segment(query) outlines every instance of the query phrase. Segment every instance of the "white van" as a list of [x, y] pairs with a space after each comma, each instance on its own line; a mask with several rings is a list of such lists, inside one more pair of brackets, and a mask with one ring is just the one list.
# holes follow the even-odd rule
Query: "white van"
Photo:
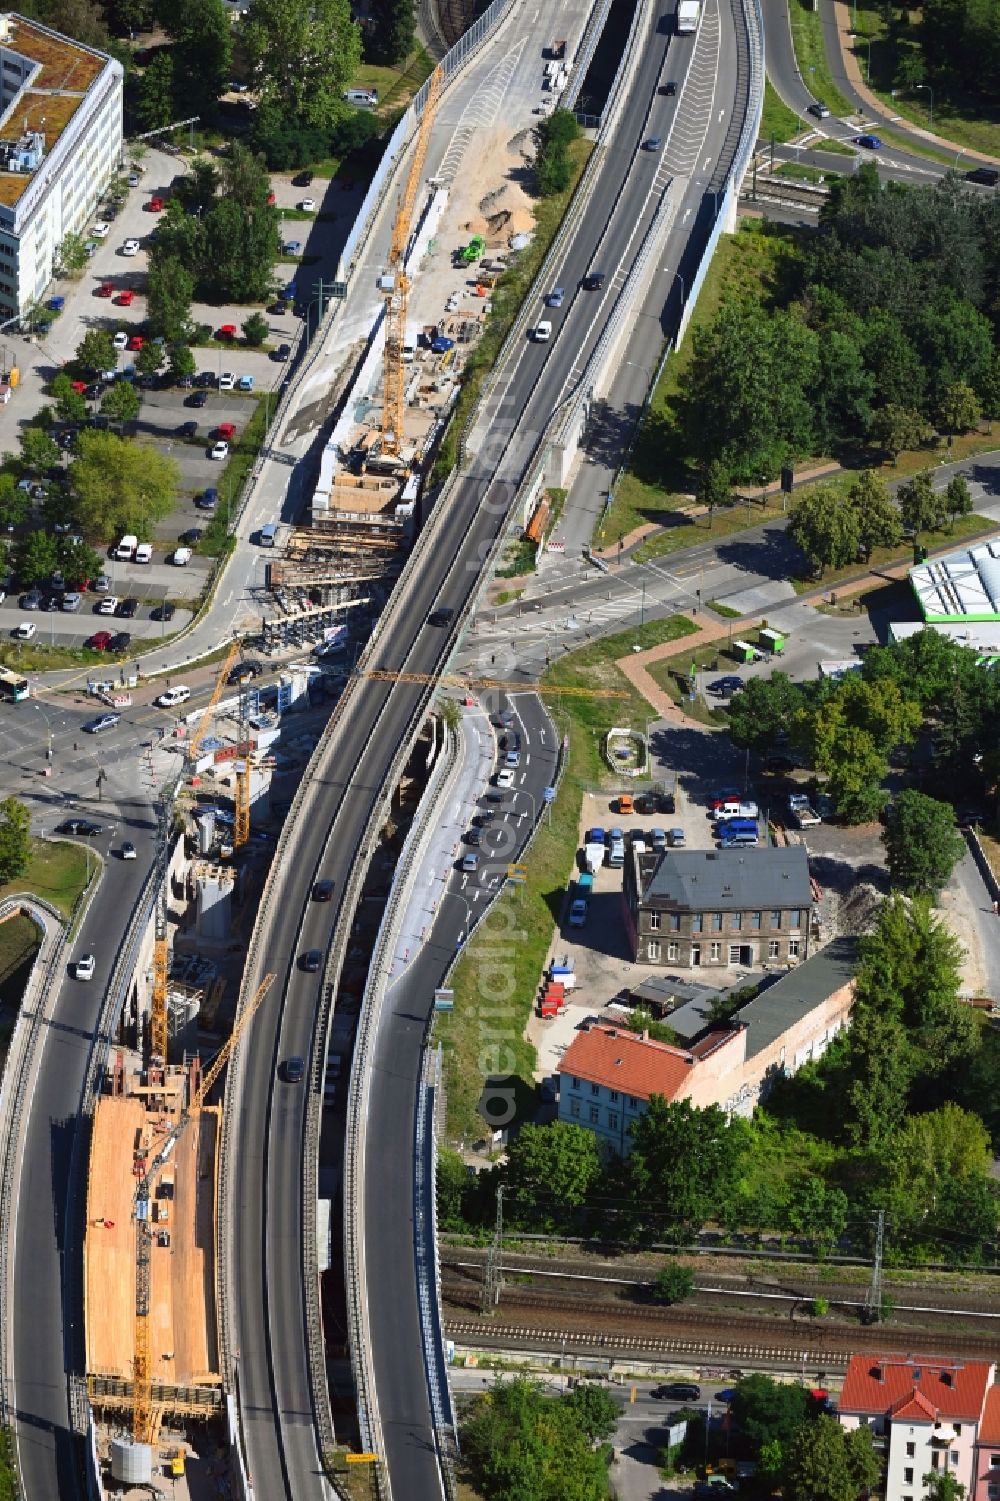
[[172, 708], [184, 703], [191, 697], [190, 687], [178, 685], [165, 690], [155, 701], [158, 706]]
[[138, 545], [138, 538], [134, 535], [128, 534], [123, 536], [116, 548], [114, 555], [117, 560], [126, 561], [132, 560], [135, 555]]
[[172, 563], [176, 566], [185, 566], [190, 560], [193, 554], [191, 548], [187, 547], [179, 547], [173, 553], [171, 559]]
[[345, 91], [343, 97], [347, 102], [357, 106], [366, 107], [375, 107], [378, 103], [378, 92], [373, 89], [350, 89]]
[[136, 548], [134, 557], [134, 561], [138, 564], [147, 564], [151, 563], [152, 557], [152, 546], [147, 543], [141, 543]]
[[274, 523], [269, 523], [261, 527], [259, 534], [259, 545], [263, 547], [274, 547], [278, 530], [278, 525]]
[[536, 325], [534, 337], [536, 342], [546, 342], [551, 339], [552, 325], [551, 321], [543, 320]]

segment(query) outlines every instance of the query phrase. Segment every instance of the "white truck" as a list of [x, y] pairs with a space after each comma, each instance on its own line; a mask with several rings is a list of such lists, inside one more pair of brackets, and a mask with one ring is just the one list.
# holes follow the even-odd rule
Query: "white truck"
[[586, 843], [584, 850], [584, 859], [585, 869], [593, 875], [603, 866], [606, 854], [606, 845], [599, 843]]
[[820, 816], [812, 807], [804, 794], [790, 794], [788, 798], [789, 813], [799, 828], [815, 827], [821, 824], [822, 820]]
[[700, 21], [701, 9], [701, 0], [678, 0], [676, 20], [676, 29], [678, 34], [690, 34], [696, 32]]

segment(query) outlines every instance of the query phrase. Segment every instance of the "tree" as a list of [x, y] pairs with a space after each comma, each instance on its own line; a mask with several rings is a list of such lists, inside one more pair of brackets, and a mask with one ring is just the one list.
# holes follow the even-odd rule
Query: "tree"
[[517, 1220], [537, 1228], [570, 1220], [585, 1203], [603, 1171], [597, 1139], [592, 1132], [571, 1122], [556, 1122], [548, 1126], [524, 1125], [511, 1144], [506, 1165], [506, 1177], [511, 1215]]
[[13, 529], [23, 525], [30, 513], [30, 503], [28, 495], [17, 486], [14, 474], [7, 470], [1, 470], [0, 475], [0, 528]]
[[545, 120], [540, 128], [540, 146], [535, 165], [536, 186], [541, 197], [552, 196], [565, 190], [571, 180], [572, 170], [568, 149], [570, 143], [579, 136], [580, 130], [575, 118], [569, 110], [557, 109]]
[[266, 318], [258, 312], [253, 312], [242, 325], [242, 330], [247, 344], [251, 347], [259, 347], [264, 343], [270, 331], [270, 326]]
[[788, 521], [787, 533], [806, 556], [815, 571], [821, 574], [827, 566], [840, 567], [855, 560], [861, 545], [858, 511], [834, 486], [819, 486], [795, 504]]
[[736, 1386], [731, 1406], [734, 1421], [756, 1449], [767, 1442], [778, 1442], [785, 1451], [792, 1443], [799, 1428], [806, 1420], [808, 1413], [808, 1397], [804, 1388], [775, 1380], [764, 1375], [754, 1374], [741, 1379]]
[[669, 1305], [685, 1300], [694, 1290], [694, 1274], [692, 1268], [672, 1258], [659, 1270], [654, 1283], [654, 1297], [656, 1301]]
[[175, 67], [173, 53], [166, 49], [158, 52], [145, 70], [140, 83], [136, 108], [139, 119], [147, 130], [157, 130], [169, 125], [174, 118], [174, 85]]
[[729, 1119], [717, 1106], [699, 1110], [688, 1101], [669, 1102], [654, 1094], [645, 1113], [630, 1126], [634, 1144], [627, 1166], [632, 1213], [638, 1227], [647, 1234], [663, 1228], [681, 1235], [697, 1229], [724, 1205], [735, 1190], [740, 1163], [749, 1143], [747, 1123], [738, 1118]]
[[510, 1497], [512, 1501], [603, 1501], [607, 1494], [607, 1467], [603, 1455], [594, 1446], [590, 1428], [597, 1422], [603, 1430], [608, 1417], [606, 1406], [587, 1396], [575, 1407], [568, 1399], [546, 1397], [536, 1382], [520, 1376], [500, 1381], [476, 1400], [462, 1432], [462, 1454], [481, 1495]]
[[112, 420], [123, 424], [136, 420], [140, 407], [140, 401], [138, 393], [131, 382], [122, 380], [114, 383], [105, 393], [101, 402], [101, 411]]
[[882, 836], [891, 880], [909, 895], [925, 894], [935, 898], [950, 878], [955, 865], [965, 851], [965, 844], [956, 827], [953, 806], [907, 788], [899, 793], [889, 810]]
[[940, 530], [944, 527], [947, 514], [944, 492], [934, 488], [931, 472], [925, 469], [900, 486], [897, 495], [901, 516], [906, 525], [915, 535], [924, 532]]
[[82, 393], [74, 389], [69, 377], [65, 372], [60, 372], [54, 379], [51, 386], [51, 394], [56, 398], [58, 416], [61, 421], [69, 423], [85, 421], [88, 413], [86, 400]]
[[617, 1427], [620, 1417], [620, 1408], [606, 1388], [596, 1383], [585, 1382], [577, 1386], [562, 1398], [562, 1403], [572, 1414], [577, 1424], [593, 1443], [610, 1438]]
[[0, 884], [15, 880], [24, 874], [29, 862], [31, 852], [30, 811], [17, 797], [9, 796], [0, 803]]
[[48, 581], [58, 566], [58, 550], [56, 538], [45, 531], [33, 530], [16, 544], [13, 554], [16, 573], [25, 583], [34, 584]]
[[875, 548], [891, 548], [898, 545], [902, 537], [902, 523], [898, 510], [890, 498], [887, 487], [873, 470], [864, 470], [848, 491], [847, 498], [856, 515], [860, 550], [867, 562]]
[[821, 1415], [811, 1422], [801, 1424], [792, 1439], [786, 1460], [784, 1494], [786, 1501], [854, 1501], [860, 1491], [875, 1486], [881, 1472], [880, 1462], [872, 1447], [871, 1432], [866, 1426], [848, 1435], [835, 1417]]
[[103, 17], [93, 0], [49, 0], [44, 12], [45, 23], [52, 28], [89, 46], [103, 48], [107, 45], [108, 36]]
[[436, 1198], [438, 1223], [442, 1229], [459, 1231], [465, 1228], [464, 1199], [469, 1180], [468, 1170], [460, 1154], [443, 1146], [437, 1153], [436, 1176]]
[[242, 38], [262, 103], [275, 103], [287, 115], [308, 125], [330, 128], [344, 112], [343, 94], [362, 60], [360, 28], [352, 21], [349, 0], [252, 0], [242, 30]]
[[929, 425], [918, 411], [890, 403], [875, 411], [871, 425], [872, 435], [894, 463], [903, 450], [916, 450], [926, 442], [929, 435]]
[[61, 536], [57, 543], [57, 552], [59, 567], [70, 582], [80, 582], [85, 579], [94, 579], [101, 573], [103, 560], [89, 544], [72, 540], [66, 536]]
[[953, 527], [956, 517], [972, 514], [973, 503], [968, 484], [964, 477], [960, 475], [954, 475], [949, 481], [945, 491], [945, 503], [950, 522]]
[[966, 1488], [956, 1477], [953, 1472], [946, 1470], [937, 1470], [926, 1473], [921, 1479], [927, 1501], [962, 1501], [966, 1494]]
[[883, 1153], [892, 1143], [906, 1113], [911, 1073], [905, 1033], [899, 1022], [874, 1008], [862, 1007], [853, 1013], [848, 1040], [847, 1072], [849, 1079], [845, 1127], [848, 1139], [856, 1150], [873, 1154]]
[[881, 784], [888, 771], [888, 756], [896, 746], [913, 742], [920, 728], [922, 718], [918, 704], [902, 692], [895, 682], [887, 679], [874, 682], [855, 674], [848, 674], [831, 694], [812, 711], [799, 714], [795, 727], [810, 749], [814, 765], [829, 776], [828, 789], [838, 811], [848, 822], [865, 822], [876, 816], [885, 799]]
[[414, 46], [415, 26], [413, 0], [373, 0], [370, 10], [371, 26], [364, 39], [365, 55], [368, 61], [385, 66], [400, 64], [408, 57]]
[[21, 458], [25, 468], [29, 471], [37, 474], [58, 464], [60, 450], [54, 440], [45, 432], [34, 426], [28, 426], [21, 433]]
[[[145, 341], [135, 360], [136, 368], [140, 375], [149, 376], [157, 374], [163, 362], [163, 347], [154, 340], [150, 339]], [[119, 382], [119, 384], [127, 384], [127, 382]]]
[[169, 346], [168, 353], [168, 369], [175, 380], [195, 375], [196, 367], [196, 362], [192, 351], [186, 343], [174, 343]]
[[695, 494], [697, 501], [708, 511], [710, 522], [715, 508], [723, 508], [730, 504], [732, 497], [730, 476], [723, 464], [717, 460], [712, 460], [700, 467]]
[[974, 389], [964, 381], [956, 381], [945, 388], [938, 404], [938, 420], [949, 435], [959, 432], [965, 432], [979, 425], [982, 413], [980, 401]]
[[811, 1175], [795, 1186], [788, 1210], [788, 1220], [793, 1229], [810, 1237], [819, 1245], [828, 1247], [835, 1243], [845, 1230], [849, 1211], [849, 1203], [846, 1195], [840, 1188], [828, 1186], [819, 1176]]
[[196, 113], [212, 117], [220, 94], [228, 87], [232, 64], [232, 23], [221, 0], [171, 0], [163, 9], [165, 23], [176, 44], [174, 48], [173, 103], [179, 117]]
[[171, 511], [180, 481], [180, 470], [175, 462], [152, 447], [124, 440], [110, 433], [84, 431], [79, 437], [79, 456], [70, 467], [69, 478], [76, 501], [75, 511], [82, 527], [88, 534], [101, 537], [131, 533], [147, 539], [156, 522], [165, 518]]
[[54, 271], [58, 267], [58, 272], [80, 272], [85, 268], [88, 262], [88, 256], [86, 250], [86, 243], [82, 235], [71, 232], [65, 235], [56, 252]]
[[147, 322], [152, 335], [165, 338], [169, 344], [184, 342], [190, 323], [190, 312], [194, 291], [194, 276], [177, 255], [153, 256], [148, 278], [147, 307]]
[[783, 671], [776, 671], [768, 678], [753, 678], [731, 699], [729, 707], [730, 737], [736, 745], [762, 751], [771, 747], [777, 740], [779, 731], [788, 729], [794, 716], [803, 706], [802, 690]]
[[83, 370], [89, 373], [95, 373], [115, 368], [117, 355], [114, 344], [112, 333], [104, 329], [90, 329], [76, 348], [76, 361]]

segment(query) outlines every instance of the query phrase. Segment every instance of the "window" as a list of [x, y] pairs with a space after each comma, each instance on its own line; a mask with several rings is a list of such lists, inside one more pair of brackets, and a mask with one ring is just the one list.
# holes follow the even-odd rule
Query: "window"
[[990, 1483], [988, 1486], [988, 1495], [989, 1501], [997, 1501], [997, 1498], [1000, 1498], [1000, 1484]]
[[780, 909], [771, 910], [770, 917], [770, 926], [772, 930], [780, 930], [781, 924], [781, 913]]
[[905, 1468], [903, 1478], [905, 1484], [912, 1484], [913, 1482], [914, 1473], [913, 1468]]
[[619, 1100], [619, 1092], [616, 1090], [609, 1090], [609, 1099], [611, 1103], [617, 1103]]
[[940, 1467], [940, 1451], [934, 1450], [931, 1454], [931, 1469], [936, 1472]]
[[573, 1075], [572, 1080], [572, 1088], [575, 1090], [579, 1090], [581, 1086], [581, 1082], [579, 1078]]
[[991, 1453], [990, 1458], [990, 1467], [1000, 1469], [1000, 1453]]
[[579, 1119], [580, 1115], [580, 1101], [576, 1099], [571, 1099], [570, 1104], [570, 1114], [572, 1118]]
[[692, 916], [692, 933], [701, 933], [703, 930], [703, 914], [695, 912]]
[[730, 929], [736, 931], [740, 929], [742, 925], [742, 914], [738, 912], [732, 912], [730, 915]]
[[633, 1096], [628, 1096], [628, 1104], [631, 1109], [637, 1108], [638, 1102], [637, 1098]]
[[599, 1108], [596, 1106], [591, 1106], [589, 1110], [589, 1118], [591, 1123], [596, 1124], [599, 1122]]
[[793, 909], [789, 911], [789, 926], [793, 929], [798, 929], [801, 925], [801, 913], [799, 909]]
[[959, 1462], [959, 1451], [953, 1449], [950, 1453], [950, 1458], [952, 1466], [957, 1466]]
[[655, 932], [660, 930], [661, 924], [661, 914], [658, 912], [649, 912], [649, 930]]
[[667, 956], [669, 962], [677, 962], [679, 955], [679, 946], [675, 943], [668, 943]]
[[721, 955], [721, 944], [718, 942], [712, 942], [710, 948], [710, 957], [712, 962], [719, 962]]
[[680, 913], [669, 913], [669, 930], [672, 932], [680, 932]]
[[905, 1450], [907, 1459], [915, 1457], [915, 1442], [907, 1442]]
[[619, 1116], [617, 1111], [608, 1111], [608, 1125], [611, 1130], [617, 1131], [619, 1126]]
[[723, 916], [722, 912], [712, 913], [711, 922], [711, 928], [713, 932], [721, 932], [723, 924]]
[[790, 939], [788, 945], [788, 952], [789, 958], [798, 958], [800, 953], [800, 943], [798, 939]]
[[658, 961], [660, 957], [660, 943], [654, 940], [650, 940], [647, 945], [647, 956], [650, 961]]
[[600, 1092], [600, 1088], [601, 1086], [597, 1083], [591, 1083], [591, 1090], [592, 1096], [598, 1096]]
[[768, 944], [768, 956], [769, 960], [777, 960], [780, 955], [780, 944], [778, 940], [771, 939]]
[[758, 931], [761, 927], [762, 915], [761, 911], [756, 911], [750, 913], [750, 923], [751, 929]]

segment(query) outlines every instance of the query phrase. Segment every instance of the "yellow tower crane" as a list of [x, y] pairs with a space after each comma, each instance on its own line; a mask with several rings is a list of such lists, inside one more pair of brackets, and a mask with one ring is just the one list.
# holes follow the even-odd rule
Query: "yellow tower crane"
[[[158, 836], [158, 860], [160, 867], [160, 890], [156, 906], [153, 966], [153, 984], [150, 1019], [150, 1056], [161, 1064], [166, 1064], [168, 1039], [167, 1005], [168, 939], [167, 904], [167, 855], [169, 844], [168, 809], [164, 806]], [[186, 761], [193, 766], [201, 742], [211, 721], [213, 709], [220, 698], [230, 670], [241, 647], [240, 639], [235, 638], [222, 664], [210, 699], [187, 746]]]
[[242, 1035], [275, 980], [274, 974], [267, 974], [246, 1007], [229, 1038], [219, 1051], [206, 1071], [195, 1094], [172, 1127], [160, 1141], [149, 1167], [140, 1179], [135, 1192], [133, 1216], [135, 1227], [135, 1304], [132, 1425], [133, 1439], [138, 1443], [153, 1444], [156, 1439], [159, 1419], [154, 1419], [150, 1346], [150, 1309], [152, 1232], [150, 1218], [152, 1192], [157, 1178], [194, 1113], [200, 1109]]
[[382, 452], [396, 456], [400, 454], [403, 438], [405, 371], [403, 348], [406, 330], [409, 281], [404, 264], [418, 189], [443, 82], [443, 70], [439, 64], [430, 77], [427, 95], [417, 134], [414, 152], [395, 218], [388, 264], [388, 274], [393, 284], [386, 297], [385, 312], [385, 342], [383, 370]]

